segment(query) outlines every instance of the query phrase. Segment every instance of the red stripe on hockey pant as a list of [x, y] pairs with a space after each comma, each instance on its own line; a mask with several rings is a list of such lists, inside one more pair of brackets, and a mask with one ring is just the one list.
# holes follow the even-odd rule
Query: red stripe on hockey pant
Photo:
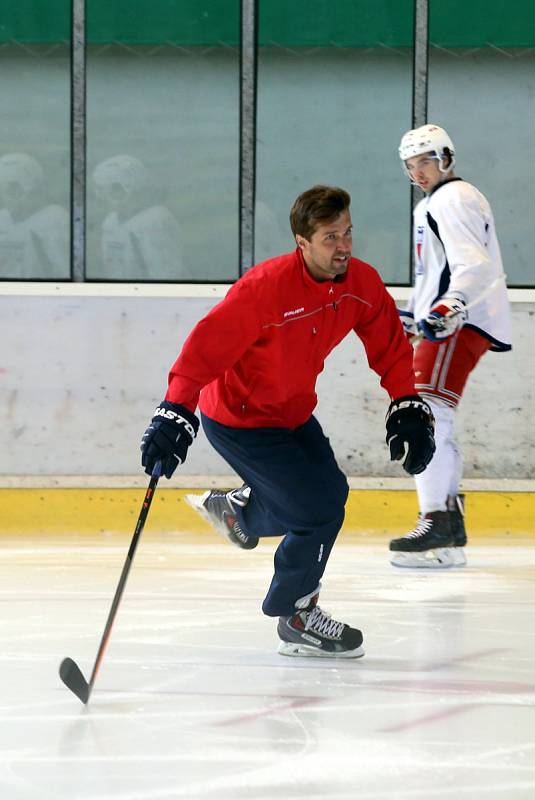
[[414, 351], [414, 367], [416, 378], [416, 387], [418, 391], [428, 395], [439, 397], [450, 405], [457, 405], [463, 393], [469, 374], [475, 367], [480, 359], [489, 348], [491, 343], [477, 332], [470, 329], [464, 328], [444, 343], [436, 343], [423, 339]]

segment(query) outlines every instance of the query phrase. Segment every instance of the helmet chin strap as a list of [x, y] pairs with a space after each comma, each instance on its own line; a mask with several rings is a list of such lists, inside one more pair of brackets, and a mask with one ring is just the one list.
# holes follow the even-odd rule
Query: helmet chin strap
[[455, 157], [452, 155], [450, 155], [450, 163], [447, 168], [443, 168], [443, 161], [447, 157], [443, 155], [438, 159], [439, 163], [438, 167], [440, 172], [445, 175], [452, 171], [452, 170], [455, 165]]

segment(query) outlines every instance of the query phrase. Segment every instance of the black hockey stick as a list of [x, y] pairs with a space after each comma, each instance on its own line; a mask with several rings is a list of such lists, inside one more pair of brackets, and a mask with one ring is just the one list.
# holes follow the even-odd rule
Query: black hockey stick
[[111, 632], [114, 621], [125, 586], [139, 540], [145, 524], [161, 471], [161, 462], [157, 462], [153, 470], [149, 484], [143, 502], [135, 530], [112, 604], [89, 682], [87, 682], [77, 664], [69, 657], [63, 659], [59, 669], [59, 674], [62, 681], [84, 704], [88, 703], [93, 687]]

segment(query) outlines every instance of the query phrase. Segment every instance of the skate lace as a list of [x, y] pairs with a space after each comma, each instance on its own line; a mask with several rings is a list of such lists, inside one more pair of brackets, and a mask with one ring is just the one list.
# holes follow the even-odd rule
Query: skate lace
[[411, 539], [418, 538], [425, 535], [430, 529], [432, 525], [432, 520], [421, 517], [417, 525], [414, 530], [406, 534], [404, 538]]
[[320, 634], [333, 638], [340, 638], [345, 624], [332, 619], [329, 613], [323, 611], [319, 606], [315, 606], [309, 614], [305, 624], [305, 630], [311, 630]]

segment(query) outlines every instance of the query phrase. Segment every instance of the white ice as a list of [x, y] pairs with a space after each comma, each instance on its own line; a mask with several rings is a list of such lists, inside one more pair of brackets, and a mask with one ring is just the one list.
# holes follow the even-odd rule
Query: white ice
[[139, 546], [110, 642], [87, 708], [60, 681], [57, 670], [62, 657], [71, 655], [88, 678], [131, 538], [122, 536], [2, 539], [0, 564], [2, 616], [0, 731], [0, 797], [6, 800], [169, 800], [176, 798], [231, 800], [486, 800], [533, 800], [535, 796], [535, 549], [528, 540], [476, 542], [467, 550], [469, 565], [462, 570], [424, 573], [390, 567], [386, 542], [342, 536], [331, 555], [320, 603], [336, 617], [364, 630], [366, 657], [344, 662], [278, 656], [275, 620], [264, 617], [259, 608], [270, 578], [275, 541], [264, 542], [254, 551], [244, 553], [215, 538], [182, 534], [158, 536], [146, 530]]

